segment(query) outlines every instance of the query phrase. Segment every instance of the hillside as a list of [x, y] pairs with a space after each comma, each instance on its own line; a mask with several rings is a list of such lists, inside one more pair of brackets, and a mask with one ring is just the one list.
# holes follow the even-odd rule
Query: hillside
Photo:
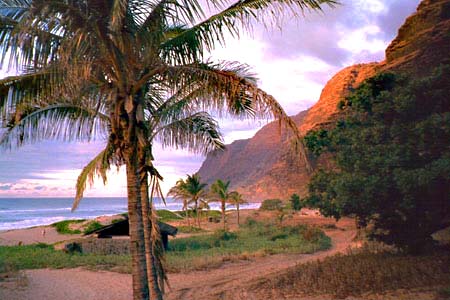
[[[397, 36], [386, 49], [386, 60], [378, 63], [359, 64], [345, 68], [332, 77], [325, 86], [317, 103], [307, 111], [300, 112], [293, 118], [303, 133], [317, 126], [332, 122], [340, 115], [337, 106], [338, 102], [363, 81], [380, 71], [400, 72], [414, 77], [428, 74], [434, 67], [442, 63], [450, 63], [450, 0], [424, 0], [419, 6], [416, 13], [408, 18], [399, 30]], [[235, 141], [224, 151], [209, 154], [198, 172], [203, 180], [210, 183], [219, 178], [231, 181], [232, 188], [240, 191], [250, 200], [258, 200], [275, 197], [280, 198], [287, 198], [293, 193], [305, 194], [309, 176], [304, 166], [290, 149], [289, 144], [279, 133], [278, 125], [274, 122], [265, 126], [250, 139]]]

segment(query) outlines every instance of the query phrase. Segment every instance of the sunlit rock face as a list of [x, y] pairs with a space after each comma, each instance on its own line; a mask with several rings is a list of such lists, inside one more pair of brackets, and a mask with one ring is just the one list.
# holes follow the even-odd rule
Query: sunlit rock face
[[[417, 12], [408, 18], [399, 30], [398, 35], [386, 49], [386, 60], [378, 63], [358, 64], [345, 68], [332, 77], [322, 91], [319, 101], [308, 110], [301, 112], [293, 117], [303, 134], [312, 129], [325, 126], [335, 121], [339, 116], [338, 103], [363, 81], [381, 71], [388, 71], [404, 73], [410, 76], [421, 76], [427, 74], [436, 66], [442, 63], [450, 63], [450, 0], [425, 0], [419, 5]], [[287, 199], [294, 193], [305, 195], [310, 175], [297, 155], [292, 150], [283, 130], [280, 131], [277, 121], [265, 126], [250, 139], [236, 141], [227, 146], [227, 150], [220, 152], [211, 153], [206, 159], [198, 172], [204, 181], [211, 183], [217, 179], [230, 180], [232, 189], [236, 189], [245, 195], [248, 200], [258, 201], [269, 198], [276, 198]], [[326, 158], [322, 158], [318, 163], [326, 166], [330, 163]]]

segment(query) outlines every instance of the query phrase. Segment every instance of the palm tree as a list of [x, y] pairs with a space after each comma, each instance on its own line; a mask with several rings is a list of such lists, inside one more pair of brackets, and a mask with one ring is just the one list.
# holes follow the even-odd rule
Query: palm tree
[[238, 227], [240, 224], [240, 204], [244, 204], [249, 203], [241, 197], [243, 197], [243, 195], [236, 191], [234, 191], [230, 193], [230, 199], [231, 199], [230, 203], [234, 204], [236, 206], [237, 212], [237, 219]]
[[[23, 73], [21, 79], [10, 79], [2, 83], [0, 103], [2, 120], [6, 111], [14, 111], [24, 104], [28, 107], [52, 108], [61, 99], [69, 99], [72, 104], [82, 96], [93, 116], [97, 116], [102, 109], [109, 120], [108, 145], [95, 161], [115, 161], [126, 165], [131, 248], [133, 267], [133, 293], [135, 299], [147, 299], [149, 295], [153, 298], [161, 298], [154, 279], [149, 278], [150, 288], [147, 279], [147, 264], [150, 270], [154, 264], [146, 258], [154, 249], [146, 247], [144, 236], [154, 228], [147, 216], [152, 214], [147, 205], [150, 195], [159, 190], [159, 182], [162, 178], [153, 165], [152, 144], [149, 135], [154, 109], [153, 101], [174, 96], [187, 100], [180, 104], [180, 112], [189, 111], [194, 106], [228, 111], [231, 115], [270, 116], [282, 121], [299, 137], [298, 129], [274, 99], [256, 87], [255, 81], [242, 74], [244, 70], [202, 62], [204, 52], [212, 49], [219, 43], [224, 43], [224, 30], [237, 35], [254, 20], [263, 20], [259, 11], [263, 11], [272, 16], [277, 16], [282, 6], [293, 8], [320, 10], [322, 4], [333, 4], [334, 0], [287, 0], [273, 1], [247, 0], [233, 3], [227, 7], [225, 3], [210, 2], [210, 6], [219, 9], [218, 13], [205, 19], [202, 7], [195, 1], [106, 1], [102, 0], [80, 1], [61, 1], [2, 0], [0, 4], [0, 47], [2, 51], [2, 63], [6, 56], [10, 63]], [[70, 124], [80, 129], [73, 138], [82, 139], [92, 136], [97, 124], [90, 122], [82, 126], [74, 121]], [[179, 142], [176, 136], [169, 143], [175, 145]], [[152, 191], [147, 191], [147, 181], [151, 182]], [[71, 130], [65, 130], [58, 135], [71, 134]], [[29, 88], [26, 82], [38, 88]], [[191, 143], [192, 148], [197, 148], [196, 143]]]
[[201, 209], [200, 204], [203, 200], [206, 195], [205, 187], [208, 185], [206, 183], [202, 183], [199, 174], [194, 174], [192, 175], [187, 175], [185, 182], [185, 184], [183, 188], [185, 192], [190, 198], [189, 202], [194, 204], [194, 209], [196, 213], [197, 225], [200, 229], [201, 227], [199, 210]]
[[187, 226], [190, 227], [190, 222], [189, 215], [188, 211], [189, 211], [188, 207], [190, 198], [189, 194], [186, 191], [186, 183], [183, 179], [179, 179], [173, 187], [169, 190], [168, 195], [168, 196], [172, 196], [173, 198], [177, 200], [181, 200], [183, 202], [183, 206], [182, 209], [185, 213], [187, 221]]
[[223, 229], [226, 230], [226, 220], [225, 216], [226, 208], [226, 203], [230, 202], [231, 197], [229, 189], [230, 181], [227, 181], [226, 183], [219, 179], [217, 179], [211, 186], [209, 195], [212, 201], [220, 202], [221, 206], [222, 221], [223, 225]]

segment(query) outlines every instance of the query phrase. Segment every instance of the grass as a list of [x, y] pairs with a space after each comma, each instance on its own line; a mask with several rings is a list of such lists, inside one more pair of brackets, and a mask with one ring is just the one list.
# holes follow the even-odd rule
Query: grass
[[166, 259], [168, 268], [171, 272], [176, 272], [205, 269], [218, 266], [225, 261], [247, 259], [257, 256], [267, 255], [281, 253], [312, 253], [319, 250], [328, 249], [331, 245], [331, 240], [319, 229], [302, 225], [298, 226], [280, 227], [270, 224], [255, 222], [250, 225], [245, 226], [238, 232], [232, 232], [218, 231], [213, 234], [197, 235], [193, 237], [172, 240], [170, 244], [170, 249], [167, 253]]
[[[236, 232], [218, 231], [212, 234], [204, 234], [193, 237], [175, 239], [170, 242], [171, 250], [166, 253], [166, 264], [169, 271], [176, 272], [206, 269], [218, 267], [225, 261], [248, 259], [257, 256], [279, 253], [309, 253], [330, 247], [330, 240], [319, 229], [302, 226], [281, 228], [272, 224], [253, 223]], [[83, 254], [76, 253], [72, 254], [54, 250], [52, 246], [44, 244], [37, 244], [24, 246], [6, 246], [0, 247], [0, 273], [6, 270], [13, 271], [24, 269], [49, 268], [71, 268], [83, 266], [87, 268], [127, 272], [131, 271], [131, 261], [129, 255], [105, 255]]]
[[0, 273], [25, 269], [52, 268], [73, 268], [81, 266], [92, 269], [103, 269], [130, 270], [130, 256], [108, 255], [94, 255], [72, 254], [68, 254], [62, 251], [55, 251], [52, 246], [44, 244], [33, 244], [35, 245], [17, 246], [6, 246], [0, 247]]
[[162, 222], [166, 222], [171, 221], [184, 219], [177, 213], [179, 212], [174, 212], [167, 210], [157, 210], [157, 216], [158, 216], [160, 221]]
[[81, 220], [83, 219], [79, 220], [66, 220], [58, 222], [51, 224], [51, 226], [55, 227], [56, 231], [61, 234], [81, 234], [81, 231], [77, 229], [78, 230], [74, 230], [70, 229], [70, 225], [72, 224], [84, 222], [86, 220]]
[[177, 226], [178, 230], [178, 233], [203, 233], [207, 231], [204, 229], [192, 226]]
[[425, 256], [411, 256], [386, 252], [378, 253], [372, 253], [368, 251], [362, 251], [357, 253], [351, 253], [329, 257], [321, 261], [316, 261], [300, 265], [277, 277], [260, 281], [254, 288], [294, 295], [312, 295], [329, 294], [339, 298], [344, 298], [350, 296], [360, 296], [366, 293], [383, 293], [387, 291], [399, 289], [407, 289], [450, 284], [450, 256], [446, 254], [437, 254]]
[[103, 227], [105, 225], [103, 225], [97, 221], [92, 221], [87, 224], [88, 225], [84, 228], [83, 233], [85, 234], [94, 231]]

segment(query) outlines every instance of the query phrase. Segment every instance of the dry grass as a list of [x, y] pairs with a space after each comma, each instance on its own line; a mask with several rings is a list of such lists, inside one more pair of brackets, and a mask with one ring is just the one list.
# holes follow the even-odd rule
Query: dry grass
[[350, 296], [359, 296], [369, 293], [382, 293], [388, 291], [400, 289], [409, 289], [433, 286], [444, 286], [450, 284], [450, 257], [449, 253], [443, 253], [424, 256], [410, 256], [385, 252], [374, 253], [367, 251], [350, 252], [344, 255], [338, 255], [326, 258], [324, 260], [307, 263], [292, 268], [285, 273], [274, 278], [263, 279], [251, 288], [271, 290], [284, 295], [332, 295], [338, 298], [344, 298]]

